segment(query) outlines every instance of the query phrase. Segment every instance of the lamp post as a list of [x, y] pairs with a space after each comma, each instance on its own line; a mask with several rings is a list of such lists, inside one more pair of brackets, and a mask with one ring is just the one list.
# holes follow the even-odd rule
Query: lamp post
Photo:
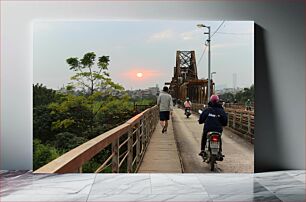
[[212, 80], [212, 75], [215, 74], [216, 74], [216, 72], [212, 72], [211, 74], [211, 78]]
[[211, 60], [210, 62], [211, 56], [210, 43], [211, 39], [211, 35], [210, 32], [211, 34], [210, 26], [207, 26], [203, 24], [198, 24], [197, 27], [201, 28], [205, 28], [205, 26], [208, 30], [208, 32], [204, 32], [204, 34], [208, 34], [208, 40], [207, 38], [208, 48], [208, 94], [207, 98], [208, 98], [207, 102], [208, 104], [211, 94], [211, 72], [210, 74], [211, 68]]
[[[216, 72], [212, 72], [211, 75], [211, 79], [213, 82], [213, 74], [216, 74]], [[214, 86], [213, 88], [213, 94], [215, 91]]]

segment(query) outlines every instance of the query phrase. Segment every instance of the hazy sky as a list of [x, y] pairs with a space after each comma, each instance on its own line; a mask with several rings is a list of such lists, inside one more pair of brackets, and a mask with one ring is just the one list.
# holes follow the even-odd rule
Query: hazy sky
[[[195, 27], [199, 23], [211, 26], [212, 35], [222, 22], [218, 21], [153, 21], [145, 20], [143, 21], [76, 21], [34, 22], [34, 83], [41, 83], [50, 88], [57, 89], [68, 83], [70, 78], [74, 73], [69, 68], [66, 62], [66, 58], [73, 57], [81, 58], [86, 52], [95, 52], [98, 57], [104, 55], [110, 56], [109, 72], [113, 80], [128, 89], [141, 89], [157, 85], [161, 87], [172, 78], [175, 64], [177, 50], [195, 50], [199, 78], [207, 78], [208, 56], [206, 51], [200, 62], [199, 61], [205, 47], [204, 43], [208, 36], [203, 34], [207, 30]], [[253, 22], [247, 21], [226, 21], [212, 38], [211, 43], [211, 71], [216, 73], [213, 78], [217, 86], [233, 87], [233, 75], [237, 74], [237, 87], [247, 87], [254, 83], [254, 31]], [[139, 72], [144, 73], [141, 79], [135, 75]]]

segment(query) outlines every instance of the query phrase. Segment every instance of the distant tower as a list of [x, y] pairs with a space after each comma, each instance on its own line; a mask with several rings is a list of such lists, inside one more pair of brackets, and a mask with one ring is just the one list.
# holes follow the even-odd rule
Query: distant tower
[[237, 85], [237, 73], [234, 73], [233, 76], [233, 85], [234, 93], [236, 93]]
[[159, 86], [160, 85], [156, 84], [156, 96], [159, 96], [160, 90], [159, 91]]

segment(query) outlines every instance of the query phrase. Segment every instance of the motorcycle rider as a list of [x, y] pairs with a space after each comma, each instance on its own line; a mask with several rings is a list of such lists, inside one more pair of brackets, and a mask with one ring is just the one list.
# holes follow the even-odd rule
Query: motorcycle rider
[[190, 102], [189, 97], [187, 97], [185, 103], [184, 101], [185, 113], [186, 116], [187, 109], [190, 109], [192, 105], [191, 100]]
[[245, 104], [246, 109], [247, 111], [251, 111], [251, 103], [250, 99], [248, 99]]
[[[218, 132], [222, 133], [223, 129], [223, 126], [226, 126], [228, 121], [227, 115], [224, 110], [222, 106], [219, 102], [219, 97], [216, 95], [212, 95], [210, 98], [210, 103], [209, 101], [208, 106], [201, 114], [199, 120], [199, 124], [205, 123], [202, 136], [201, 145], [201, 152], [198, 154], [203, 157], [206, 157], [205, 149], [207, 138], [207, 133], [210, 132]], [[220, 154], [222, 155], [221, 150], [222, 152], [222, 145], [220, 145]]]

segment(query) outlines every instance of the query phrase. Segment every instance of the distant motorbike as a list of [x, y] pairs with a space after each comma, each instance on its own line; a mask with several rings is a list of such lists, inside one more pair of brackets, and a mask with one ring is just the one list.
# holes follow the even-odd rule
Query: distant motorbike
[[[221, 139], [222, 133], [216, 132], [208, 132], [207, 137], [207, 141], [206, 143], [205, 150], [204, 150], [206, 154], [205, 156], [202, 156], [203, 160], [203, 162], [210, 164], [211, 170], [212, 171], [214, 171], [215, 167], [216, 161], [223, 161], [224, 154], [223, 156], [221, 152], [222, 144]], [[201, 114], [203, 110], [199, 110], [199, 114]]]
[[247, 106], [246, 109], [246, 111], [252, 111], [252, 110], [251, 106]]
[[185, 114], [188, 119], [191, 114], [191, 109], [190, 108], [186, 108], [185, 110]]

